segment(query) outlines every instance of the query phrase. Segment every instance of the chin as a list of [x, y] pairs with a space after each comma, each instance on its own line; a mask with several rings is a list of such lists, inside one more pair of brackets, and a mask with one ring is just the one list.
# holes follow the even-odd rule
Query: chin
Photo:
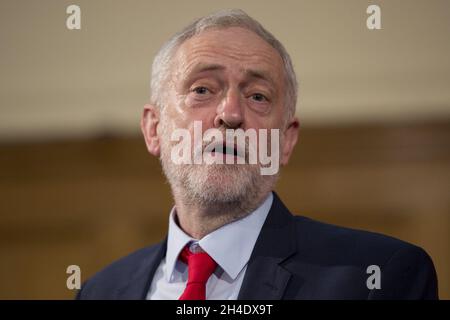
[[203, 179], [198, 179], [205, 182], [196, 186], [198, 195], [203, 198], [203, 201], [207, 201], [219, 203], [239, 203], [247, 200], [249, 196], [258, 191], [254, 189], [259, 185], [255, 181], [254, 173], [244, 169], [227, 167], [227, 169], [221, 168], [209, 168], [206, 172], [202, 171]]

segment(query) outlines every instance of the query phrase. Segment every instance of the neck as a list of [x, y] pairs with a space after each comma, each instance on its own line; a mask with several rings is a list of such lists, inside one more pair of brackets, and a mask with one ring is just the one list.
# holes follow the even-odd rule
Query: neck
[[258, 207], [267, 197], [270, 191], [262, 194], [252, 199], [248, 199], [224, 203], [219, 203], [216, 201], [209, 202], [193, 201], [186, 196], [186, 193], [180, 193], [173, 190], [176, 210], [176, 215], [178, 224], [181, 229], [190, 236], [198, 240], [217, 229], [227, 224], [242, 218], [248, 215]]

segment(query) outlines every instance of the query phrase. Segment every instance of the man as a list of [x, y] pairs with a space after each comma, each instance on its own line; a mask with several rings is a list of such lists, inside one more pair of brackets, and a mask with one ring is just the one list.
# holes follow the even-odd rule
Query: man
[[[176, 35], [164, 45], [154, 60], [152, 72], [151, 101], [144, 109], [141, 125], [149, 153], [160, 158], [164, 172], [171, 186], [175, 205], [169, 216], [169, 230], [167, 238], [159, 244], [140, 250], [112, 264], [86, 282], [77, 297], [82, 299], [437, 299], [437, 279], [432, 261], [421, 248], [386, 236], [328, 225], [303, 217], [294, 217], [273, 191], [279, 173], [263, 174], [261, 169], [268, 167], [268, 163], [249, 161], [251, 150], [269, 148], [275, 162], [286, 165], [297, 141], [299, 123], [295, 115], [297, 84], [291, 61], [283, 45], [258, 23], [240, 10], [226, 10], [199, 19]], [[201, 134], [213, 128], [219, 133], [255, 130], [257, 139], [240, 146], [226, 138], [207, 139], [195, 144], [196, 125], [201, 124]], [[232, 163], [175, 161], [174, 149], [181, 141], [178, 129], [186, 133], [187, 161], [205, 153], [216, 160], [244, 158], [245, 164]], [[272, 134], [266, 141], [260, 133], [268, 131]]]

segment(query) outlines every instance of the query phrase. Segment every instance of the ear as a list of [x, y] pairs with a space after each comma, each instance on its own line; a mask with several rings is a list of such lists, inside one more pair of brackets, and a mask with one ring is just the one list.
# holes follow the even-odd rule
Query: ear
[[297, 117], [293, 117], [289, 122], [284, 132], [284, 143], [282, 147], [282, 152], [280, 162], [282, 166], [287, 165], [298, 139], [299, 125], [299, 121]]
[[153, 156], [160, 157], [160, 142], [159, 137], [157, 131], [157, 127], [159, 123], [160, 119], [159, 109], [153, 105], [149, 104], [145, 104], [141, 120], [141, 128], [146, 144], [148, 150]]

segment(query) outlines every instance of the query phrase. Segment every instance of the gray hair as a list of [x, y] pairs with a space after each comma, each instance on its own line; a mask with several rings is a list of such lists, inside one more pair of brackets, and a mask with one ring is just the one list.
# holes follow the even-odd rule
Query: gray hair
[[152, 67], [150, 98], [150, 102], [161, 109], [164, 105], [165, 95], [163, 94], [165, 91], [162, 86], [168, 82], [171, 70], [170, 63], [176, 51], [185, 41], [202, 32], [211, 29], [224, 29], [232, 27], [241, 27], [249, 30], [255, 33], [273, 47], [280, 55], [284, 64], [284, 73], [287, 86], [286, 91], [286, 106], [288, 111], [286, 119], [290, 119], [295, 113], [297, 98], [298, 87], [296, 76], [291, 59], [283, 45], [268, 31], [257, 21], [246, 14], [243, 10], [237, 9], [226, 9], [198, 19], [191, 23], [180, 32], [176, 34], [163, 45], [155, 57]]

